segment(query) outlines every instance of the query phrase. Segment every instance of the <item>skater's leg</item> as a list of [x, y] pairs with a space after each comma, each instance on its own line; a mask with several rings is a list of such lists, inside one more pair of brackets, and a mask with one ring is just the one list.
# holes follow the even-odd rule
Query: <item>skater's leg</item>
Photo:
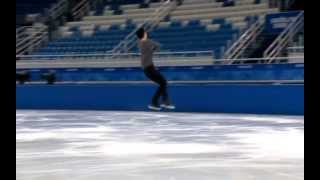
[[175, 109], [175, 106], [171, 104], [167, 90], [167, 82], [165, 78], [161, 74], [159, 71], [155, 71], [154, 74], [154, 81], [158, 83], [160, 86], [157, 91], [157, 97], [158, 99], [161, 94], [162, 98], [162, 102], [161, 107], [168, 109]]
[[152, 103], [153, 105], [157, 105], [160, 103], [158, 102], [160, 97], [161, 97], [161, 89], [162, 88], [158, 87], [152, 98]]
[[162, 100], [165, 101], [169, 101], [167, 90], [167, 82], [165, 78], [153, 67], [149, 67], [145, 69], [145, 73], [148, 78], [159, 85], [159, 87], [153, 97], [152, 102], [154, 103], [158, 103], [159, 98], [162, 96]]
[[159, 104], [158, 101], [162, 94], [161, 81], [160, 82], [159, 77], [157, 71], [154, 66], [150, 66], [144, 69], [144, 71], [145, 75], [151, 80], [159, 85], [159, 86], [156, 91], [152, 98], [152, 103], [153, 105], [157, 105]]
[[159, 79], [161, 83], [160, 82], [160, 86], [159, 88], [161, 89], [162, 101], [166, 103], [169, 103], [169, 98], [167, 90], [167, 82], [165, 78], [160, 74]]

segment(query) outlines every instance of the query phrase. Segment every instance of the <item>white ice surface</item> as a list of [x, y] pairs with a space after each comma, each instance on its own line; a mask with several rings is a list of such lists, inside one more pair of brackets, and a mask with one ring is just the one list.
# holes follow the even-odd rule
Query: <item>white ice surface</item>
[[304, 116], [273, 116], [251, 115], [210, 114], [176, 113], [128, 112], [84, 111], [16, 111], [16, 180], [23, 180], [304, 180]]

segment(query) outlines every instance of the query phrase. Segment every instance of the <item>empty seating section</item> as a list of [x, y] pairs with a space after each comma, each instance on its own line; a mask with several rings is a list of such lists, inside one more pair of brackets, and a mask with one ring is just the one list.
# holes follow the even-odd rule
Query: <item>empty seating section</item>
[[[94, 14], [97, 15], [103, 15], [107, 12], [108, 13], [109, 11], [104, 11], [107, 9], [112, 11], [112, 14], [121, 14], [123, 11], [123, 9], [129, 8], [139, 8], [148, 7], [149, 4], [147, 2], [146, 4], [144, 0], [129, 0], [131, 1], [125, 0], [105, 0], [98, 4], [96, 10]], [[158, 2], [161, 0], [152, 0], [149, 2]]]
[[[236, 1], [234, 6], [223, 7], [223, 2], [217, 2], [214, 0], [184, 0], [184, 4], [180, 6], [175, 10], [163, 21], [159, 25], [155, 30], [150, 33], [151, 38], [162, 43], [162, 51], [214, 51], [215, 58], [220, 58], [229, 41], [236, 37], [248, 27], [252, 19], [259, 17], [263, 17], [266, 13], [278, 11], [275, 9], [270, 9], [265, 1], [247, 0], [240, 0]], [[61, 27], [60, 31], [62, 38], [52, 42], [46, 47], [34, 53], [40, 55], [65, 54], [82, 54], [105, 53], [109, 51], [128, 35], [140, 23], [150, 16], [161, 3], [153, 1], [143, 6], [144, 1], [132, 0], [130, 4], [120, 1], [116, 4], [106, 3], [100, 15], [86, 16], [82, 21], [74, 22], [69, 22], [63, 27]], [[133, 52], [138, 52], [137, 46], [133, 50]], [[120, 12], [115, 13], [115, 9]]]
[[56, 3], [59, 0], [16, 0], [16, 14], [19, 15], [33, 14], [42, 13], [45, 8], [50, 8], [52, 4]]

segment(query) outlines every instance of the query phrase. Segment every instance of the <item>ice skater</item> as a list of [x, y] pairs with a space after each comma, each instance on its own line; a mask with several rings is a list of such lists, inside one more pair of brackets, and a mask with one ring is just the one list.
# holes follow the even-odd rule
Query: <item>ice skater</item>
[[[159, 85], [159, 86], [152, 99], [151, 103], [148, 107], [149, 109], [156, 110], [161, 110], [161, 108], [171, 109], [175, 109], [175, 106], [171, 104], [167, 90], [167, 81], [155, 67], [153, 61], [153, 53], [156, 51], [160, 50], [160, 44], [148, 39], [148, 33], [143, 29], [145, 28], [141, 28], [137, 30], [136, 34], [139, 40], [138, 44], [140, 49], [141, 55], [141, 64], [145, 75], [151, 80]], [[160, 106], [159, 104], [159, 100], [162, 96], [162, 100]]]

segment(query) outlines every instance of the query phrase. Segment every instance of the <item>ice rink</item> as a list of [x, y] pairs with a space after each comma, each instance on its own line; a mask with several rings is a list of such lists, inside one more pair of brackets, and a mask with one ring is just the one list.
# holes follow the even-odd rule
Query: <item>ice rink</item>
[[277, 116], [225, 114], [168, 113], [96, 111], [26, 111], [16, 110], [16, 180], [23, 180], [252, 180], [304, 180], [304, 116]]

